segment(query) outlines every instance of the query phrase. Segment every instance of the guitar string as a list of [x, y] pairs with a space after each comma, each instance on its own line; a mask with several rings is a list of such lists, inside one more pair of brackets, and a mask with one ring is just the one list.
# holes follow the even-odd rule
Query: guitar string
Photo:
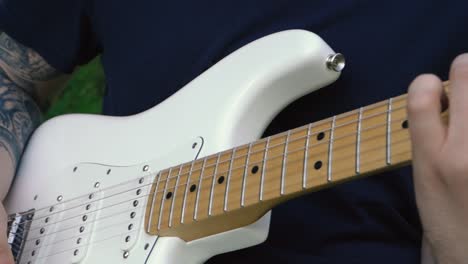
[[[373, 110], [379, 107], [384, 106], [389, 103], [388, 102], [389, 99], [366, 107], [361, 108], [366, 111]], [[358, 113], [361, 109], [355, 109], [355, 110], [345, 113], [337, 115], [337, 121]], [[388, 114], [387, 108], [385, 111], [379, 112], [361, 119], [363, 121], [384, 114]], [[315, 127], [326, 123], [331, 121], [332, 117], [312, 123]], [[353, 120], [342, 124], [335, 127], [335, 129], [354, 123], [359, 121], [359, 119], [353, 119]], [[392, 105], [398, 102], [406, 99], [406, 94], [401, 96], [397, 97], [393, 100]], [[320, 134], [318, 133], [327, 132], [331, 130], [331, 128], [327, 128], [322, 130], [311, 133], [310, 136]], [[56, 204], [38, 209], [35, 210], [36, 213], [43, 210], [48, 210], [51, 206], [62, 204], [57, 202]], [[11, 214], [10, 213], [9, 217], [14, 218], [18, 216], [17, 214], [21, 215], [27, 215], [27, 212], [21, 212], [23, 213]], [[88, 196], [88, 194], [82, 196], [71, 199], [63, 202], [68, 202]], [[395, 112], [406, 107], [406, 103], [402, 107], [394, 108], [391, 112]], [[305, 128], [303, 127], [299, 127], [290, 130], [291, 132]], [[287, 132], [287, 131], [272, 136], [272, 137], [281, 136]], [[118, 184], [107, 188], [109, 189], [120, 186], [121, 184]], [[259, 143], [267, 139], [265, 138], [259, 140], [253, 143]], [[162, 172], [170, 169], [169, 168], [159, 171]], [[303, 137], [294, 140], [299, 140], [305, 138]], [[221, 161], [223, 162], [231, 160], [230, 159], [226, 160]], [[274, 145], [270, 148], [275, 147]], [[152, 174], [146, 175], [151, 176]], [[127, 182], [134, 181], [131, 180]], [[282, 145], [278, 144], [277, 146]], [[105, 189], [101, 189], [104, 191]]]
[[[129, 231], [123, 232], [115, 236], [120, 236], [141, 230], [141, 228], [145, 228], [140, 225], [140, 227], [139, 228], [134, 230], [135, 231]], [[392, 156], [397, 156], [409, 153], [409, 151], [402, 151], [404, 152], [396, 153]], [[373, 162], [381, 160], [380, 158], [367, 162], [362, 164], [366, 164], [373, 163]], [[65, 240], [71, 240], [81, 237], [79, 236], [75, 236], [75, 237], [68, 238]], [[339, 171], [338, 172], [344, 171], [350, 169], [354, 167], [352, 166], [349, 167]], [[103, 230], [102, 228], [101, 230], [93, 231], [91, 232], [95, 232], [97, 233]], [[64, 251], [66, 251], [75, 249], [78, 247], [73, 247], [73, 248]], [[275, 190], [271, 190], [266, 193], [271, 192], [276, 192]], [[253, 197], [258, 195], [253, 194], [255, 195], [250, 195], [250, 197]], [[44, 247], [51, 244], [46, 244], [48, 245], [42, 245], [42, 247]], [[300, 161], [300, 159], [298, 159], [294, 161]], [[107, 229], [107, 225], [106, 228], [104, 229]]]
[[[142, 218], [140, 218], [139, 220], [138, 218], [139, 227], [136, 229], [132, 230], [128, 230], [104, 239], [96, 241], [94, 241], [91, 243], [79, 244], [75, 244], [75, 247], [58, 252], [52, 254], [37, 258], [36, 259], [46, 258], [55, 255], [66, 252], [71, 250], [75, 250], [83, 247], [88, 246], [102, 242], [119, 236], [128, 235], [134, 233], [134, 232], [139, 234], [140, 230], [144, 227], [141, 223]], [[96, 235], [98, 233], [110, 228], [110, 227], [114, 227], [123, 223], [128, 223], [128, 221], [127, 221], [108, 226], [106, 226], [106, 227], [96, 231], [93, 231], [93, 230], [86, 232], [91, 235], [92, 234]], [[39, 250], [47, 246], [53, 245], [58, 243], [52, 243], [48, 244], [41, 244], [38, 248], [34, 249], [34, 248], [27, 251], [22, 251], [28, 253], [37, 250]], [[83, 234], [79, 235], [63, 240], [62, 241], [70, 240], [77, 241], [77, 239], [81, 237], [86, 233], [81, 233]], [[24, 253], [22, 253], [22, 256], [24, 256]]]
[[[140, 232], [144, 227], [145, 226], [140, 224], [140, 227], [131, 231], [122, 232], [118, 234], [95, 241], [90, 242], [83, 244], [77, 245], [74, 247], [57, 252], [44, 256], [34, 259], [36, 260], [44, 258], [48, 258], [56, 255], [64, 253], [68, 251], [72, 251], [85, 247], [89, 248], [88, 247], [114, 238], [121, 237], [128, 234], [135, 232]], [[412, 151], [409, 151], [405, 150], [405, 151], [395, 153], [392, 155], [393, 157], [402, 155], [406, 155]], [[367, 162], [364, 162], [363, 165], [371, 164], [377, 161], [381, 161], [381, 157]], [[342, 170], [336, 171], [339, 172], [347, 170], [351, 169], [355, 166], [351, 166], [347, 168]], [[76, 237], [68, 239], [66, 240], [73, 240], [78, 238], [80, 236], [76, 236]], [[270, 190], [265, 193], [276, 192], [278, 192], [275, 190]], [[100, 230], [96, 230], [98, 231], [90, 231], [92, 232], [96, 235]], [[41, 248], [46, 246], [45, 244], [37, 249], [35, 250], [40, 250]], [[400, 142], [400, 143], [404, 143], [408, 141], [408, 139], [405, 141]], [[256, 195], [251, 195], [251, 197], [254, 196], [258, 196]], [[291, 184], [287, 186], [292, 186]], [[157, 237], [156, 234], [155, 237]]]
[[[295, 149], [286, 153], [271, 157], [265, 160], [261, 160], [256, 163], [258, 163], [281, 157], [299, 151], [306, 149], [304, 148], [298, 148], [300, 149]], [[153, 184], [154, 183], [150, 183], [143, 186], [139, 186], [133, 189], [128, 191], [124, 191], [111, 195], [114, 196], [128, 192], [133, 190], [140, 189]], [[161, 192], [165, 192], [169, 189], [169, 190], [177, 187], [186, 185], [188, 183], [184, 183], [177, 186], [173, 186], [162, 190], [161, 191], [157, 190], [156, 195]], [[39, 229], [46, 226], [51, 225], [58, 223], [58, 222], [52, 222], [46, 225], [31, 229], [31, 231]], [[349, 133], [342, 137], [337, 138], [334, 140], [338, 140], [345, 137], [350, 136], [355, 136], [357, 133]], [[133, 201], [140, 198], [135, 197], [118, 203], [121, 204], [126, 202]], [[83, 214], [78, 214], [80, 215], [68, 217], [67, 219], [60, 220], [63, 221], [83, 216]], [[351, 143], [334, 150], [337, 150], [355, 145], [354, 143]], [[245, 169], [246, 166], [241, 166], [233, 168], [232, 170]], [[374, 129], [383, 125], [381, 124], [369, 128], [368, 130]], [[210, 175], [206, 177], [201, 176], [204, 179], [212, 178], [216, 175]], [[30, 221], [37, 221], [42, 218], [46, 218], [48, 216], [44, 216], [40, 218], [36, 218]], [[313, 154], [316, 155], [324, 154], [328, 151], [324, 151]], [[381, 135], [378, 135], [367, 139], [361, 142], [373, 139]], [[309, 146], [309, 149], [314, 148], [319, 144]], [[90, 203], [86, 203], [79, 206], [73, 207], [76, 208]], [[224, 171], [216, 174], [222, 174], [229, 171]], [[92, 213], [96, 211], [89, 211], [85, 213]], [[396, 123], [402, 120], [395, 120]], [[103, 199], [109, 198], [110, 196], [102, 198]], [[115, 206], [111, 205], [107, 207]], [[403, 130], [397, 130], [400, 131], [405, 131]], [[66, 211], [65, 209], [61, 212]], [[21, 224], [26, 224], [25, 222]], [[199, 179], [194, 180], [198, 181]], [[97, 202], [98, 200], [93, 201]], [[366, 130], [361, 130], [364, 131]], [[248, 165], [250, 164], [245, 164]], [[55, 212], [58, 213], [60, 212]]]
[[[74, 209], [97, 202], [102, 201], [107, 198], [110, 198], [119, 195], [127, 193], [132, 191], [139, 190], [152, 185], [154, 183], [150, 183], [148, 184], [142, 185], [130, 190], [123, 191], [112, 195], [102, 199], [93, 201], [89, 203], [82, 204], [73, 208], [69, 209]], [[103, 208], [106, 208], [111, 207], [123, 204], [129, 202], [140, 199], [140, 197], [144, 197], [145, 196], [138, 195], [138, 196], [122, 201], [107, 206]], [[81, 216], [93, 213], [101, 211], [99, 210], [87, 210], [84, 214], [80, 214], [60, 220], [63, 221], [69, 220]], [[30, 229], [30, 231], [34, 231], [39, 229], [43, 227], [45, 227], [59, 223], [60, 222], [51, 222], [44, 225], [38, 227]], [[34, 221], [44, 219], [48, 217], [41, 217], [39, 218], [35, 218], [29, 221]], [[64, 210], [63, 209], [62, 213], [70, 210]]]
[[[344, 171], [349, 169], [354, 168], [354, 166], [350, 166], [342, 170], [341, 171]], [[375, 159], [372, 161], [364, 163], [362, 164], [373, 163], [371, 162], [378, 160], [376, 161], [381, 160], [379, 157], [379, 159]], [[302, 161], [302, 159], [297, 159], [295, 160], [291, 161], [294, 162]], [[400, 144], [405, 142], [408, 140], [404, 141], [406, 140], [401, 140], [401, 141], [397, 143]], [[256, 196], [255, 194], [253, 195], [249, 195], [249, 197]], [[77, 238], [81, 236], [83, 235], [79, 235], [74, 238]], [[399, 153], [392, 155], [393, 156], [397, 156], [398, 154]], [[378, 148], [374, 148], [373, 150], [378, 150]], [[291, 185], [292, 184], [288, 185], [291, 186]], [[238, 188], [234, 189], [237, 190], [237, 189]], [[339, 172], [340, 172], [340, 171], [336, 171]], [[68, 238], [71, 239], [73, 238]]]
[[[73, 228], [68, 228], [56, 231], [43, 236], [33, 238], [26, 240], [28, 242], [39, 238], [43, 238], [56, 233], [62, 232], [66, 230], [79, 227], [83, 225], [84, 224], [82, 224], [72, 227]], [[386, 145], [384, 143], [382, 146], [378, 146], [368, 150], [362, 152], [363, 155], [367, 152], [371, 152], [377, 150]], [[354, 154], [350, 155], [348, 155], [341, 158], [337, 160], [334, 160], [334, 162], [338, 162], [342, 160], [346, 160], [350, 157], [354, 157]], [[110, 216], [106, 216], [104, 217], [98, 218], [93, 220], [85, 223], [88, 224], [104, 219], [102, 218], [107, 218]], [[93, 212], [97, 212], [99, 211], [103, 212], [106, 209], [115, 205], [111, 205], [100, 209]], [[288, 162], [292, 162], [303, 161], [303, 159], [302, 158], [294, 160]], [[152, 194], [148, 194], [146, 195], [141, 196], [137, 199], [142, 199]], [[127, 211], [132, 211], [126, 209], [125, 211], [121, 211], [115, 214], [120, 214]], [[232, 170], [236, 170], [245, 168], [241, 166], [234, 169]], [[130, 200], [122, 202], [120, 203], [130, 202], [128, 201], [133, 201], [136, 199], [130, 199]], [[170, 189], [178, 187], [186, 184], [180, 184], [182, 185], [171, 187]], [[73, 217], [74, 218], [80, 217], [78, 218], [80, 218], [84, 215], [80, 215]], [[62, 220], [53, 224], [57, 224], [62, 222], [66, 220]], [[209, 178], [213, 177], [213, 175], [212, 175], [203, 178]], [[398, 142], [394, 142], [393, 145], [399, 144], [398, 143]], [[400, 130], [396, 132], [403, 132], [403, 130]], [[281, 155], [279, 155], [275, 158], [277, 158], [281, 157]], [[348, 146], [352, 146], [352, 144], [348, 144]], [[137, 210], [134, 208], [132, 208], [132, 210]], [[299, 150], [297, 150], [292, 151], [295, 152]], [[281, 165], [277, 166], [275, 167], [280, 167]], [[236, 179], [234, 183], [238, 181]], [[72, 219], [73, 218], [68, 218], [68, 219]], [[194, 180], [197, 181], [198, 179]]]
[[[66, 209], [61, 211], [57, 211], [51, 214], [43, 216], [39, 218], [46, 218], [52, 215], [60, 213], [64, 211], [74, 209], [89, 203], [83, 203]], [[129, 191], [137, 189], [144, 186], [138, 186], [127, 191], [127, 190], [112, 195], [106, 196], [102, 198], [94, 201], [98, 202], [97, 201], [112, 197]], [[114, 189], [120, 186], [131, 183], [136, 180], [134, 179], [116, 186], [112, 186], [109, 188], [103, 189], [95, 193], [106, 191], [109, 189]], [[307, 136], [298, 138], [291, 141], [289, 143], [303, 139], [309, 137], [315, 136], [315, 135], [325, 131], [318, 131]], [[169, 174], [167, 179], [161, 180], [164, 181], [173, 179], [189, 173], [187, 172], [171, 178]], [[326, 140], [314, 145], [310, 147], [315, 147], [321, 144], [326, 144], [329, 140]], [[282, 143], [268, 147], [269, 150], [275, 147], [282, 145], [286, 143]], [[351, 124], [355, 123], [356, 120], [351, 121], [341, 125], [342, 126]], [[34, 212], [36, 213], [41, 210], [49, 209], [54, 206], [50, 206], [48, 207], [44, 207], [44, 209], [39, 209]], [[225, 160], [221, 162], [221, 163], [233, 161], [232, 157]], [[262, 152], [268, 149], [263, 149], [250, 153], [251, 155], [257, 152]], [[142, 178], [150, 178], [156, 174], [150, 174]], [[207, 168], [211, 166], [215, 166], [220, 163], [214, 164], [210, 164], [204, 167]], [[234, 157], [234, 159], [239, 159], [246, 155], [241, 155], [243, 156]], [[351, 135], [355, 135], [357, 133], [351, 133], [342, 137]], [[68, 203], [76, 199], [65, 201], [63, 203]], [[191, 171], [193, 173], [201, 169], [202, 168]], [[373, 115], [366, 118], [371, 118], [377, 115]], [[397, 111], [398, 109], [397, 107], [392, 111]], [[383, 112], [378, 114], [383, 114], [388, 111]], [[81, 196], [81, 197], [85, 197], [89, 194]], [[28, 223], [26, 221], [21, 224]], [[197, 161], [195, 159], [192, 163]], [[164, 172], [163, 170], [158, 173]], [[14, 217], [18, 217], [15, 214]], [[339, 138], [335, 139], [338, 140]]]
[[[138, 210], [140, 208], [134, 207], [133, 207], [129, 209], [124, 209], [111, 215], [101, 216], [100, 218], [94, 219], [91, 221], [82, 222], [81, 224], [68, 227], [62, 229], [51, 233], [46, 234], [51, 235], [57, 233], [73, 229], [81, 227], [86, 225], [93, 224], [97, 221], [111, 217], [117, 215], [134, 211]], [[88, 216], [94, 213], [100, 212], [104, 212], [104, 210], [109, 209], [115, 206], [122, 205], [129, 202], [146, 198], [149, 194], [147, 195], [143, 195], [137, 198], [130, 200], [124, 201], [96, 210], [95, 211], [67, 218], [50, 225], [49, 226], [60, 224], [68, 220], [72, 220], [76, 218], [82, 219], [83, 216]], [[44, 236], [39, 236], [27, 239], [26, 242], [44, 238], [47, 235], [42, 235]], [[38, 230], [37, 228], [33, 231]]]
[[[27, 253], [40, 249], [44, 247], [50, 246], [70, 240], [71, 242], [72, 240], [75, 245], [80, 245], [76, 241], [78, 240], [77, 239], [89, 236], [92, 234], [96, 235], [97, 233], [119, 226], [126, 227], [127, 231], [123, 232], [123, 234], [136, 232], [142, 229], [141, 224], [142, 219], [144, 218], [138, 218], [140, 219], [136, 219], [135, 223], [138, 223], [138, 229], [134, 229], [128, 230], [128, 225], [129, 221], [128, 220], [122, 221], [118, 223], [114, 223], [110, 225], [107, 225], [100, 229], [95, 231], [93, 231], [93, 227], [89, 228], [92, 230], [78, 234], [74, 234], [70, 237], [67, 237], [60, 240], [54, 241], [50, 243], [46, 244], [40, 243], [37, 248], [30, 248], [26, 250], [23, 250], [23, 252]], [[132, 210], [127, 210], [129, 211], [119, 213], [114, 215], [113, 216], [121, 214], [125, 214], [131, 211]], [[35, 243], [29, 243], [34, 247]], [[40, 241], [44, 240], [42, 237]], [[105, 217], [105, 219], [109, 218], [110, 216], [109, 217]], [[51, 235], [53, 234], [48, 234]]]
[[[129, 190], [125, 190], [93, 201], [91, 202], [93, 203], [122, 194], [139, 189], [140, 189], [153, 184], [153, 182], [147, 184], [138, 186]], [[88, 202], [71, 207], [61, 211], [57, 211], [51, 214], [42, 216], [38, 218], [34, 218], [35, 221], [49, 217], [52, 215], [60, 213], [81, 207], [90, 203]], [[361, 133], [370, 131], [383, 125], [389, 124], [386, 122], [381, 124], [370, 127], [361, 131]], [[351, 132], [335, 139], [335, 141], [347, 137], [354, 136], [358, 133]], [[309, 145], [309, 149], [314, 148], [320, 145], [328, 143], [328, 139], [324, 142], [319, 142], [316, 144]], [[263, 162], [290, 154], [293, 152], [289, 151], [288, 153], [278, 155], [278, 156], [271, 157], [264, 161]], [[341, 147], [343, 148], [355, 145], [355, 143], [351, 143]], [[232, 169], [235, 170], [241, 168], [245, 169], [245, 166], [240, 166]], [[170, 180], [176, 178], [175, 177], [170, 177], [160, 181]], [[314, 155], [324, 154], [325, 151], [323, 152], [314, 153]], [[392, 124], [403, 120], [405, 119], [395, 120]], [[293, 151], [300, 151], [306, 148], [300, 148]], [[216, 174], [223, 174], [229, 171], [223, 171]], [[381, 136], [379, 135], [371, 138], [365, 140], [371, 140], [376, 137]], [[201, 178], [210, 178], [214, 176], [213, 175], [206, 177]], [[52, 222], [48, 225], [52, 225], [58, 222]], [[243, 157], [242, 156], [238, 157], [235, 157], [234, 160]], [[25, 224], [29, 222], [26, 221], [20, 224]], [[41, 229], [39, 227], [31, 230]], [[160, 192], [164, 192], [168, 189], [165, 189]], [[282, 143], [282, 144], [275, 145], [279, 146], [286, 143]], [[267, 149], [270, 149], [276, 147], [274, 146]], [[174, 186], [169, 189], [175, 188], [177, 186]], [[127, 201], [131, 201], [135, 199], [130, 199]], [[178, 185], [186, 185], [186, 183]], [[309, 137], [313, 136], [312, 133]], [[340, 149], [336, 148], [335, 151]], [[268, 151], [266, 148], [264, 151]], [[179, 177], [184, 174], [177, 176]], [[73, 216], [69, 218], [74, 218]], [[46, 225], [41, 227], [48, 226]], [[191, 172], [193, 173], [195, 170]], [[159, 191], [155, 194], [159, 193]]]

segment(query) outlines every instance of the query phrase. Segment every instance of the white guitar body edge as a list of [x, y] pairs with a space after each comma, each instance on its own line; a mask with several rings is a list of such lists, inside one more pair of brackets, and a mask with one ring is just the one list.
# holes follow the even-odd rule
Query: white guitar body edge
[[[58, 202], [59, 196], [63, 196], [63, 209], [68, 207], [67, 200], [131, 180], [137, 181], [140, 177], [193, 159], [197, 156], [202, 157], [258, 139], [272, 119], [287, 105], [296, 99], [336, 80], [340, 74], [326, 67], [327, 56], [335, 53], [323, 40], [313, 33], [301, 30], [289, 30], [262, 38], [236, 51], [202, 74], [172, 96], [153, 108], [137, 115], [125, 117], [113, 117], [89, 115], [67, 115], [52, 119], [41, 126], [30, 140], [15, 181], [6, 202], [7, 212], [18, 212], [42, 208]], [[131, 246], [122, 245], [120, 238], [97, 241], [98, 234], [89, 234], [88, 243], [73, 257], [74, 248], [61, 252], [50, 248], [41, 253], [39, 247], [35, 256], [24, 254], [21, 263], [30, 259], [35, 263], [147, 263], [151, 264], [202, 263], [214, 255], [255, 245], [264, 241], [268, 233], [270, 217], [270, 212], [255, 223], [245, 227], [188, 242], [175, 237], [156, 237], [147, 235], [143, 227], [143, 221], [139, 221], [134, 236], [138, 238]], [[94, 224], [88, 227], [97, 231], [103, 224], [97, 216]], [[150, 169], [145, 172], [142, 168], [147, 164]], [[144, 215], [144, 204], [139, 212]], [[51, 252], [59, 252], [49, 257]]]

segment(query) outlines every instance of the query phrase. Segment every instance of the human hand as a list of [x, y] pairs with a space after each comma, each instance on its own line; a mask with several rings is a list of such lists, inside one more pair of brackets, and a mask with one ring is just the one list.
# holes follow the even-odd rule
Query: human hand
[[0, 202], [0, 234], [2, 234], [0, 237], [0, 264], [14, 264], [13, 258], [9, 244], [7, 242], [7, 220], [8, 218], [5, 210], [2, 204]]
[[442, 81], [433, 75], [422, 75], [416, 78], [410, 86], [408, 94], [408, 116], [413, 154], [413, 172], [416, 200], [422, 223], [425, 238], [429, 244], [433, 256], [437, 263], [466, 263], [468, 259], [468, 137], [468, 54], [463, 54], [455, 59], [450, 70], [450, 95], [449, 120], [448, 124], [441, 119], [441, 97], [443, 93]]

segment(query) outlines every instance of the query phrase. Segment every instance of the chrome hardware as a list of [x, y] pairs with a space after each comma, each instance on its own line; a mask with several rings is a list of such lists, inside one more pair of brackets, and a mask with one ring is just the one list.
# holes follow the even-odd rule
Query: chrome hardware
[[99, 188], [100, 186], [100, 182], [96, 182], [94, 185], [95, 188]]
[[123, 256], [124, 259], [127, 259], [129, 256], [129, 252], [128, 251], [124, 251]]
[[149, 167], [150, 166], [146, 165], [143, 167], [143, 171], [146, 172], [149, 170]]
[[327, 57], [326, 64], [327, 68], [336, 72], [340, 72], [344, 69], [345, 65], [345, 57], [340, 53], [335, 53], [337, 54], [332, 54]]
[[59, 202], [63, 200], [63, 196], [61, 195], [57, 197], [57, 201]]
[[[14, 215], [8, 219], [8, 243], [11, 247], [14, 259], [19, 263], [19, 259], [23, 250], [25, 243], [27, 240], [28, 233], [32, 222], [31, 220], [34, 216], [35, 210], [31, 208], [31, 210], [22, 213], [18, 213]], [[41, 241], [37, 240], [36, 245]]]

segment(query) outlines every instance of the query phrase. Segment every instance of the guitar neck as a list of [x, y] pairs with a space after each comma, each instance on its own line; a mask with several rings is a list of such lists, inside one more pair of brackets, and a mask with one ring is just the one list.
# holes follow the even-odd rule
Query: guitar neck
[[[148, 234], [159, 235], [175, 235], [190, 240], [222, 230], [200, 224], [199, 233], [184, 227], [191, 227], [204, 222], [213, 224], [221, 224], [209, 219], [229, 219], [229, 227], [245, 225], [257, 219], [267, 211], [280, 203], [301, 195], [360, 177], [408, 164], [411, 160], [411, 145], [409, 136], [406, 106], [407, 96], [403, 95], [393, 98], [266, 138], [160, 172], [153, 185], [147, 208], [146, 226]], [[221, 217], [231, 215], [230, 219]]]

